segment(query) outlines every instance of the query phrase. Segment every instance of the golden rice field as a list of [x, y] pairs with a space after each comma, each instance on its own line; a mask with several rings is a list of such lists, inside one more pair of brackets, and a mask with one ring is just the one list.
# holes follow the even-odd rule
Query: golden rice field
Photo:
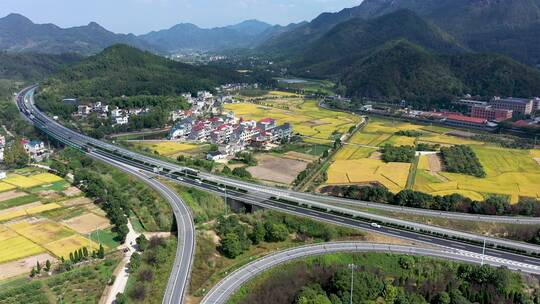
[[[232, 104], [225, 105], [226, 110], [234, 112], [236, 116], [251, 120], [259, 120], [266, 117], [270, 117], [277, 120], [277, 124], [290, 123], [296, 133], [305, 136], [305, 141], [315, 143], [326, 143], [333, 142], [332, 135], [334, 131], [344, 134], [353, 126], [360, 122], [360, 117], [347, 113], [337, 112], [319, 108], [315, 100], [307, 100], [299, 105], [291, 105], [289, 109], [285, 109], [248, 103]], [[271, 99], [267, 103], [272, 104]]]
[[422, 155], [419, 157], [419, 161], [418, 164], [417, 169], [424, 170], [430, 170], [430, 166], [429, 162], [428, 157], [427, 155]]
[[60, 257], [68, 258], [70, 253], [83, 247], [87, 247], [90, 251], [99, 249], [99, 244], [81, 236], [77, 234], [52, 242], [43, 245], [48, 251], [52, 252], [55, 256]]
[[34, 187], [45, 184], [46, 182], [41, 181], [37, 179], [32, 178], [21, 175], [16, 174], [12, 174], [7, 176], [7, 178], [2, 181], [9, 184], [10, 184], [19, 188], [21, 188], [25, 189]]
[[0, 192], [3, 192], [15, 189], [17, 187], [15, 186], [7, 183], [1, 182], [0, 183]]
[[167, 156], [175, 155], [181, 153], [187, 153], [196, 150], [200, 149], [201, 147], [200, 145], [190, 144], [179, 142], [169, 141], [165, 141], [153, 142], [150, 141], [146, 142], [139, 142], [135, 143], [138, 147], [149, 148], [154, 151], [158, 152], [160, 155]]
[[65, 238], [71, 236], [75, 234], [75, 232], [63, 225], [58, 223], [46, 220], [34, 223], [30, 223], [26, 221], [22, 221], [16, 224], [8, 225], [8, 227], [20, 235], [28, 239], [37, 244], [42, 245]]
[[402, 190], [406, 187], [407, 180], [411, 164], [407, 163], [386, 163], [380, 160], [372, 159], [358, 159], [354, 160], [337, 160], [331, 165], [328, 171], [328, 184], [361, 184], [377, 182], [383, 185], [393, 192], [398, 192]]
[[13, 219], [19, 217], [33, 215], [41, 213], [47, 211], [55, 209], [62, 208], [63, 207], [56, 203], [52, 203], [48, 204], [45, 204], [37, 206], [33, 206], [28, 208], [19, 208], [13, 211], [9, 212], [5, 212], [5, 211], [9, 211], [9, 209], [3, 210], [3, 211], [0, 215], [0, 221], [4, 221]]
[[42, 247], [21, 236], [16, 236], [2, 240], [2, 235], [5, 233], [0, 231], [0, 238], [1, 242], [0, 251], [0, 263], [3, 263], [19, 259], [26, 257], [35, 255], [41, 253], [45, 251]]
[[374, 152], [378, 150], [374, 148], [360, 147], [353, 145], [346, 145], [341, 148], [334, 156], [334, 160], [350, 160], [366, 158], [370, 157], [370, 155]]
[[[410, 123], [374, 118], [370, 118], [368, 125], [362, 130], [354, 135], [349, 142], [353, 144], [377, 147], [387, 144], [400, 145], [415, 145], [414, 141], [445, 145], [471, 145], [476, 152], [487, 174], [487, 178], [478, 178], [470, 176], [445, 172], [430, 172], [430, 166], [427, 155], [420, 157], [415, 178], [414, 189], [435, 195], [444, 195], [454, 193], [458, 193], [475, 200], [482, 200], [491, 194], [508, 195], [515, 204], [521, 195], [540, 199], [540, 166], [533, 158], [540, 158], [540, 150], [515, 150], [491, 146], [483, 142], [447, 135], [451, 129], [433, 126], [414, 125]], [[397, 168], [379, 168], [381, 161], [367, 159], [374, 150], [360, 150], [352, 145], [345, 145], [335, 156], [335, 161], [330, 167], [328, 173], [329, 179], [327, 184], [348, 184], [372, 182], [378, 182], [395, 192], [405, 188], [409, 164]], [[413, 130], [425, 133], [418, 138], [414, 138], [394, 135], [399, 130]]]
[[57, 182], [62, 180], [64, 179], [56, 175], [49, 173], [42, 173], [40, 174], [39, 174], [31, 176], [31, 179], [34, 179], [40, 181], [44, 183], [52, 183]]
[[486, 178], [478, 178], [466, 175], [444, 172], [438, 173], [446, 180], [426, 178], [425, 168], [418, 168], [414, 189], [432, 194], [449, 193], [466, 193], [468, 197], [476, 199], [484, 198], [490, 194], [496, 194], [509, 196], [512, 203], [517, 203], [520, 196], [532, 197], [540, 199], [540, 166], [533, 158], [538, 151], [516, 150], [484, 145], [472, 146], [477, 155], [487, 174]]
[[279, 91], [270, 91], [269, 90], [268, 95], [275, 96], [282, 96], [286, 97], [287, 96], [302, 97], [302, 95], [291, 92]]

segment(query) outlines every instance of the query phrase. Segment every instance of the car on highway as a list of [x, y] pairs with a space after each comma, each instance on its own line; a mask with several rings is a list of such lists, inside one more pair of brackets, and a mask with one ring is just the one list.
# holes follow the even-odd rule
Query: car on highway
[[382, 226], [380, 224], [376, 223], [371, 223], [371, 225], [373, 228], [377, 228], [378, 229], [382, 228]]

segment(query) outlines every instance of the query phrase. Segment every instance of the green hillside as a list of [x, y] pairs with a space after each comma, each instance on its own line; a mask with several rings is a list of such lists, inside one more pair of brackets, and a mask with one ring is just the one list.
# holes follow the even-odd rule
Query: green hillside
[[398, 100], [403, 98], [427, 109], [433, 106], [442, 105], [455, 96], [460, 96], [466, 93], [488, 96], [498, 95], [509, 96], [535, 96], [540, 94], [540, 71], [530, 68], [508, 58], [498, 55], [477, 55], [473, 54], [455, 55], [437, 55], [405, 40], [399, 40], [387, 44], [379, 50], [364, 58], [358, 60], [349, 67], [341, 76], [341, 81], [347, 88], [347, 93], [352, 96], [391, 99]]
[[221, 83], [246, 80], [244, 76], [232, 71], [208, 66], [194, 66], [177, 62], [124, 45], [116, 45], [105, 49], [102, 53], [88, 58], [76, 65], [57, 74], [45, 83], [46, 91], [65, 97], [108, 97], [146, 95], [172, 95], [184, 92], [191, 92], [199, 90], [212, 90], [217, 85]]
[[4, 52], [0, 52], [0, 79], [7, 79], [17, 81], [37, 81], [62, 69], [65, 65], [72, 64], [83, 59], [78, 55], [72, 54], [52, 55], [29, 53], [22, 53], [16, 54]]
[[359, 18], [355, 18], [336, 26], [330, 31], [311, 45], [307, 51], [301, 56], [300, 63], [295, 65], [314, 74], [314, 76], [325, 75], [336, 75], [349, 67], [350, 62], [354, 62], [358, 58], [365, 57], [388, 42], [403, 39], [439, 53], [458, 53], [465, 52], [466, 48], [460, 45], [453, 37], [431, 24], [427, 22], [411, 11], [407, 10], [402, 10], [374, 19], [366, 21]]

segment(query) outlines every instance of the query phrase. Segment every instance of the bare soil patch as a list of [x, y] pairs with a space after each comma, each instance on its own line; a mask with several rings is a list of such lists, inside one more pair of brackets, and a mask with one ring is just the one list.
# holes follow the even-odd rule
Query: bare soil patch
[[308, 163], [301, 161], [278, 157], [266, 154], [257, 156], [259, 165], [255, 167], [251, 167], [247, 169], [255, 178], [268, 181], [289, 185], [294, 181], [299, 173], [306, 169]]
[[427, 156], [428, 158], [429, 165], [430, 169], [430, 171], [435, 172], [441, 172], [442, 170], [442, 161], [439, 155], [433, 154]]
[[75, 187], [70, 187], [62, 192], [68, 197], [77, 196], [78, 196], [82, 194], [82, 191], [79, 189]]
[[27, 204], [14, 207], [2, 210], [0, 210], [0, 216], [4, 215], [5, 214], [14, 213], [14, 212], [30, 208], [35, 207], [42, 205], [42, 202], [38, 201], [39, 202], [35, 202]]
[[63, 223], [71, 228], [76, 231], [82, 234], [86, 234], [98, 229], [104, 229], [110, 226], [110, 223], [108, 219], [97, 215], [92, 213], [86, 213], [86, 214], [63, 221]]
[[294, 151], [291, 151], [284, 154], [284, 157], [290, 159], [297, 160], [301, 161], [310, 162], [318, 160], [318, 157], [314, 155], [307, 154]]
[[28, 195], [26, 194], [28, 193], [17, 191], [19, 190], [11, 190], [13, 191], [4, 192], [0, 193], [0, 202], [16, 198], [20, 197]]
[[436, 154], [427, 155], [429, 164], [430, 172], [429, 170], [430, 175], [431, 175], [437, 178], [443, 182], [448, 182], [449, 180], [445, 177], [439, 173], [443, 171], [443, 163], [440, 155]]
[[372, 153], [369, 158], [371, 159], [382, 160], [382, 153], [377, 151], [376, 151]]
[[38, 255], [6, 263], [0, 265], [0, 280], [2, 280], [14, 277], [25, 274], [29, 274], [31, 270], [38, 262], [43, 266], [48, 259], [53, 264], [57, 261], [54, 257], [47, 253], [42, 254]]
[[84, 197], [80, 197], [72, 199], [63, 202], [62, 205], [66, 206], [67, 207], [82, 205], [91, 204], [92, 202], [93, 201], [88, 198]]
[[540, 164], [540, 158], [534, 158], [534, 159], [538, 164], [539, 166]]

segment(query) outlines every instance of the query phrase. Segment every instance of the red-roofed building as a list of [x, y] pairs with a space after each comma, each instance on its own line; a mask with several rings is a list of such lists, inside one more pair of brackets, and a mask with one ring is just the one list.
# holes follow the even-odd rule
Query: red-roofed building
[[488, 124], [488, 119], [472, 117], [456, 114], [447, 114], [446, 117], [446, 123], [462, 127], [482, 127]]
[[257, 124], [257, 126], [261, 129], [265, 131], [270, 130], [276, 127], [276, 122], [274, 119], [270, 118], [263, 118], [265, 119], [261, 119]]

